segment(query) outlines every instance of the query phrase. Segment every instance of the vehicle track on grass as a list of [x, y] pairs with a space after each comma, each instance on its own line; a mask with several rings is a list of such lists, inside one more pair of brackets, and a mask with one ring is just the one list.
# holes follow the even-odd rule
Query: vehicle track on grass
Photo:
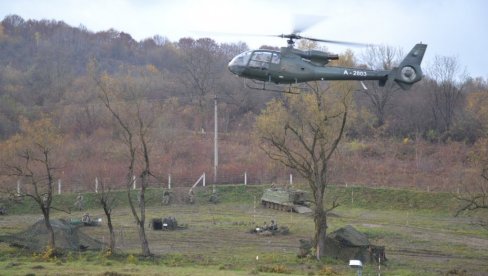
[[407, 259], [412, 258], [418, 262], [428, 263], [430, 267], [431, 266], [436, 266], [433, 264], [437, 264], [442, 267], [446, 267], [453, 266], [455, 267], [460, 266], [464, 268], [475, 267], [478, 272], [471, 275], [487, 275], [483, 273], [488, 272], [488, 258], [481, 256], [472, 256], [466, 259], [466, 256], [450, 254], [445, 253], [440, 251], [423, 249], [398, 248], [396, 249], [389, 249], [387, 253], [387, 258], [394, 259], [398, 261]]
[[200, 251], [204, 248], [208, 248], [214, 250], [227, 250], [235, 248], [243, 249], [246, 248], [255, 248], [256, 250], [275, 251], [297, 251], [298, 245], [298, 240], [305, 237], [294, 236], [290, 235], [286, 236], [260, 236], [255, 234], [245, 233], [237, 233], [218, 233], [212, 236], [200, 237], [194, 236], [196, 233], [189, 237], [176, 237], [169, 235], [162, 240], [165, 244], [160, 244], [157, 248], [164, 251], [165, 248], [177, 249], [188, 252], [188, 249], [192, 248], [196, 251]]
[[438, 230], [425, 227], [411, 226], [396, 224], [362, 224], [363, 226], [370, 227], [380, 227], [384, 229], [390, 229], [394, 232], [398, 232], [404, 235], [409, 235], [413, 238], [420, 240], [439, 241], [437, 242], [451, 243], [468, 246], [480, 250], [485, 250], [488, 246], [488, 239], [483, 238], [471, 235], [461, 234], [452, 231], [446, 232], [439, 232]]
[[[436, 263], [444, 267], [447, 263], [460, 264], [464, 266], [483, 267], [488, 268], [488, 254], [485, 252], [488, 247], [488, 239], [470, 235], [460, 234], [453, 231], [441, 232], [432, 228], [411, 226], [396, 224], [363, 224], [363, 226], [372, 227], [380, 227], [384, 229], [388, 229], [394, 233], [401, 233], [402, 237], [402, 241], [395, 244], [386, 245], [387, 250], [386, 255], [392, 259], [399, 260], [408, 258], [432, 264]], [[447, 253], [441, 249], [447, 246], [452, 246], [459, 247], [454, 251], [458, 254], [451, 253]], [[435, 248], [427, 248], [425, 244], [435, 244]], [[399, 239], [394, 238], [391, 242]]]

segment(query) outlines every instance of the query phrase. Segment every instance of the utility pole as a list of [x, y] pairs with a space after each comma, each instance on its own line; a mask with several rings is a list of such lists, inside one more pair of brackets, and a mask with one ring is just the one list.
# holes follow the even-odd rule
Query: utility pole
[[214, 100], [214, 183], [218, 182], [217, 181], [217, 177], [218, 159], [218, 122], [217, 99], [217, 95], [215, 95]]

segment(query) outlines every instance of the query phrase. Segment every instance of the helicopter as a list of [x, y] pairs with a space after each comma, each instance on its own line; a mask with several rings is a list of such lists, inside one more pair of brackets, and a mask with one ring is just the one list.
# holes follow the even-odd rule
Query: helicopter
[[[246, 51], [234, 57], [228, 64], [228, 69], [235, 75], [251, 80], [252, 83], [246, 82], [246, 87], [257, 90], [268, 90], [277, 92], [294, 93], [291, 86], [314, 81], [339, 80], [377, 80], [380, 86], [391, 85], [395, 83], [404, 90], [408, 90], [415, 83], [421, 80], [423, 75], [420, 65], [428, 45], [420, 43], [415, 45], [399, 65], [391, 70], [374, 70], [334, 66], [327, 65], [330, 61], [340, 59], [337, 54], [315, 50], [306, 51], [294, 48], [295, 40], [305, 39], [311, 41], [358, 46], [364, 46], [365, 44], [350, 42], [346, 42], [305, 37], [294, 32], [290, 34], [274, 35], [283, 38], [287, 38], [287, 47], [281, 47], [279, 51], [263, 49]], [[283, 89], [282, 84], [289, 84], [289, 89]], [[281, 86], [278, 90], [271, 87]], [[368, 88], [361, 82], [364, 89]]]

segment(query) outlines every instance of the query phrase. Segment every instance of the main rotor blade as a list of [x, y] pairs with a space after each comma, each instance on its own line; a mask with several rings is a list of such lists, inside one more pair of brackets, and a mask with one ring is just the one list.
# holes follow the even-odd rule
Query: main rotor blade
[[297, 14], [298, 15], [294, 15], [293, 30], [293, 34], [301, 33], [302, 32], [316, 24], [325, 19], [327, 17], [315, 15], [311, 15]]
[[312, 41], [322, 42], [335, 44], [342, 45], [351, 46], [355, 46], [364, 47], [372, 45], [372, 44], [361, 43], [355, 42], [351, 42], [334, 40], [330, 40], [313, 38], [309, 37], [300, 36], [296, 38], [299, 39], [306, 39]]
[[212, 32], [204, 31], [206, 32], [200, 31], [195, 31], [193, 32], [206, 37], [219, 36], [237, 36], [256, 37], [273, 37], [274, 35], [265, 34], [251, 33], [231, 32]]

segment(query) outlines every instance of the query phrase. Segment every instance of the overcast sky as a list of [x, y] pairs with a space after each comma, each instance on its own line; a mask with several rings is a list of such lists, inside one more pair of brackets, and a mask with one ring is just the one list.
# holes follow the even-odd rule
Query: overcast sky
[[[0, 19], [14, 13], [26, 19], [52, 19], [64, 22], [75, 27], [82, 25], [94, 32], [111, 29], [128, 33], [137, 41], [156, 35], [160, 35], [176, 42], [180, 37], [211, 37], [218, 42], [232, 42], [245, 41], [252, 49], [264, 44], [283, 47], [286, 42], [278, 38], [265, 38], [246, 35], [239, 36], [223, 35], [232, 33], [253, 34], [278, 34], [292, 32], [294, 15], [307, 15], [325, 18], [305, 31], [302, 35], [326, 39], [390, 45], [403, 48], [407, 52], [416, 43], [421, 42], [429, 44], [423, 65], [427, 70], [435, 55], [457, 57], [460, 64], [473, 77], [480, 76], [488, 79], [488, 0], [399, 0], [395, 1], [381, 0], [372, 0], [368, 1], [354, 0], [331, 1], [327, 0], [191, 0], [6, 0], [0, 0]], [[343, 52], [345, 48], [326, 44], [330, 51]], [[359, 53], [361, 49], [353, 49]]]

